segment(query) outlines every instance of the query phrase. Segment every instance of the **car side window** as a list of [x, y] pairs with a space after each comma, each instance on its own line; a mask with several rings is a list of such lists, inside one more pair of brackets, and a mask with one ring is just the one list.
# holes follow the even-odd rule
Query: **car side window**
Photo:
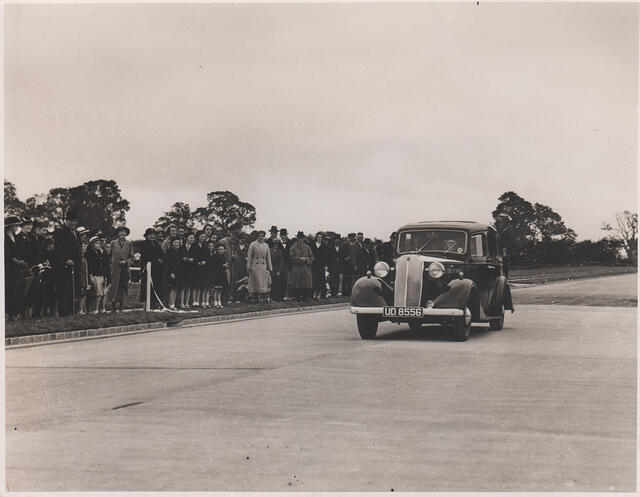
[[483, 234], [478, 234], [471, 237], [471, 255], [475, 257], [480, 257], [484, 256], [485, 252], [483, 245], [487, 244], [484, 242], [483, 244]]
[[489, 231], [487, 235], [488, 243], [488, 251], [489, 257], [496, 258], [498, 255], [497, 239], [495, 233], [491, 231]]

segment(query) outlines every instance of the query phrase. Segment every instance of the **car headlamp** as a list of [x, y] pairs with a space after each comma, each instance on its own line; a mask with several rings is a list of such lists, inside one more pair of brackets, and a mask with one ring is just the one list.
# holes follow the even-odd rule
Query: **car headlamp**
[[431, 277], [435, 279], [441, 278], [445, 271], [444, 265], [438, 262], [432, 262], [428, 268], [428, 272]]
[[387, 276], [389, 272], [389, 266], [386, 262], [380, 261], [375, 264], [374, 269], [374, 274], [378, 277], [383, 278]]

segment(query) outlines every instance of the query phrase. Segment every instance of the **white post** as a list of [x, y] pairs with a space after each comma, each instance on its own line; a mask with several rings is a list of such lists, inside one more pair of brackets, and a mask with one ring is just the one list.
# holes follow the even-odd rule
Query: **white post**
[[145, 311], [149, 313], [151, 309], [150, 304], [152, 279], [151, 278], [151, 262], [147, 262], [146, 267], [146, 292]]

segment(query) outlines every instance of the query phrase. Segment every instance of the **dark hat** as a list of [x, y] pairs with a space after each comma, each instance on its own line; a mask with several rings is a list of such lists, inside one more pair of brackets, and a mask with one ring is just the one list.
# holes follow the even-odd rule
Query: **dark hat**
[[297, 239], [304, 238], [305, 238], [305, 233], [304, 235], [303, 231], [298, 231], [296, 237]]
[[78, 218], [78, 213], [76, 210], [72, 209], [68, 209], [66, 212], [65, 217], [67, 220], [77, 220]]
[[320, 235], [324, 238], [326, 237], [324, 232], [322, 232], [320, 231], [315, 234], [315, 238], [317, 238], [319, 234]]
[[243, 226], [242, 223], [238, 222], [236, 222], [229, 226], [229, 231], [241, 230]]
[[280, 234], [281, 235], [288, 235], [288, 232], [286, 228], [282, 228], [282, 230], [281, 228], [279, 232]]
[[278, 230], [277, 226], [273, 225], [270, 229], [270, 233], [275, 233], [273, 232], [277, 233], [278, 231]]
[[5, 228], [21, 225], [22, 224], [22, 220], [17, 216], [6, 216], [8, 217], [5, 217], [4, 225], [5, 223]]
[[393, 238], [397, 236], [397, 231], [396, 233], [395, 231], [391, 233], [390, 238]]
[[151, 234], [156, 234], [156, 230], [155, 229], [150, 227], [146, 229], [144, 235], [143, 235], [145, 238], [149, 236]]
[[125, 231], [127, 236], [128, 235], [130, 234], [130, 229], [123, 225], [121, 226], [116, 227], [116, 233], [120, 233], [121, 231]]
[[349, 238], [355, 238], [356, 236], [356, 234], [354, 233], [350, 233], [346, 236]]

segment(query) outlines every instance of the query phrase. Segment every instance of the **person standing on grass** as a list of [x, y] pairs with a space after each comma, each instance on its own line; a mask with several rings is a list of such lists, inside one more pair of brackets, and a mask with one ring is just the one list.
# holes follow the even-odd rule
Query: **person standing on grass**
[[87, 291], [89, 285], [88, 268], [86, 253], [89, 245], [88, 241], [81, 241], [81, 247], [82, 253], [81, 262], [78, 267], [79, 279], [80, 284], [78, 290], [78, 303], [77, 314], [82, 315], [87, 314], [87, 307], [86, 303]]
[[130, 234], [130, 230], [125, 226], [121, 226], [116, 229], [118, 237], [116, 240], [112, 241], [110, 247], [111, 285], [108, 292], [107, 299], [111, 304], [114, 312], [118, 310], [122, 311], [124, 301], [124, 297], [128, 294], [129, 274], [129, 268], [133, 261], [133, 248], [132, 243], [125, 238]]
[[206, 244], [206, 253], [204, 259], [204, 264], [201, 270], [203, 274], [202, 279], [204, 285], [202, 291], [202, 307], [208, 308], [211, 307], [211, 295], [212, 297], [215, 278], [215, 273], [214, 262], [216, 254], [215, 243], [213, 240], [209, 240]]
[[178, 293], [181, 289], [182, 283], [182, 259], [181, 255], [182, 249], [180, 239], [176, 237], [172, 241], [172, 245], [167, 251], [165, 256], [166, 260], [165, 268], [167, 285], [168, 285], [169, 306], [170, 310], [175, 310], [176, 298]]
[[322, 232], [317, 232], [315, 238], [316, 239], [312, 242], [311, 247], [313, 255], [312, 274], [313, 281], [314, 299], [326, 298], [326, 272], [328, 263], [327, 258], [327, 245]]
[[88, 280], [88, 288], [87, 292], [88, 302], [88, 313], [96, 314], [104, 307], [103, 302], [105, 294], [105, 278], [107, 267], [107, 256], [102, 248], [99, 236], [94, 236], [90, 239], [90, 243], [86, 253]]
[[194, 307], [203, 306], [201, 307], [206, 307], [206, 303], [204, 298], [205, 290], [208, 286], [205, 269], [206, 261], [208, 254], [208, 249], [205, 232], [202, 230], [196, 233], [195, 256], [195, 266], [194, 301]]
[[313, 254], [310, 247], [304, 242], [305, 236], [303, 232], [299, 231], [296, 236], [296, 240], [290, 250], [289, 255], [292, 267], [291, 276], [291, 292], [297, 301], [309, 301], [308, 296], [313, 288], [312, 275], [311, 266], [313, 262]]
[[269, 288], [269, 275], [272, 270], [272, 263], [269, 248], [267, 244], [264, 240], [266, 234], [265, 231], [258, 231], [256, 240], [251, 243], [248, 249], [247, 259], [248, 289], [250, 297], [260, 303], [265, 301]]
[[145, 239], [141, 247], [141, 265], [143, 273], [141, 275], [140, 302], [146, 302], [147, 284], [147, 279], [146, 275], [147, 263], [151, 263], [151, 276], [152, 288], [150, 292], [150, 305], [152, 309], [160, 308], [160, 303], [154, 294], [157, 293], [160, 297], [163, 293], [162, 289], [164, 254], [163, 250], [156, 240], [156, 230], [152, 228], [148, 228], [143, 235]]
[[340, 234], [334, 234], [327, 244], [327, 267], [329, 274], [329, 286], [332, 297], [336, 297], [339, 293], [340, 275], [342, 273], [341, 266], [339, 262], [340, 238]]
[[22, 272], [27, 268], [27, 264], [18, 254], [16, 239], [16, 229], [21, 225], [21, 220], [16, 216], [9, 216], [5, 218], [4, 262], [5, 306], [5, 312], [10, 319], [17, 319], [22, 313], [24, 309], [23, 294], [19, 289], [20, 288], [19, 281], [22, 277]]
[[180, 247], [181, 266], [182, 288], [179, 296], [180, 304], [180, 308], [190, 308], [191, 291], [194, 286], [195, 274], [195, 263], [196, 257], [195, 242], [195, 238], [194, 234], [188, 234], [185, 244]]
[[216, 246], [216, 253], [211, 258], [210, 262], [213, 275], [213, 295], [214, 307], [219, 308], [223, 307], [222, 298], [223, 300], [224, 293], [229, 286], [230, 280], [230, 273], [225, 251], [225, 245], [221, 243]]
[[72, 293], [75, 286], [76, 292], [80, 285], [78, 266], [80, 265], [82, 255], [80, 241], [76, 231], [78, 220], [78, 214], [75, 210], [69, 209], [66, 213], [64, 225], [56, 230], [54, 234], [54, 241], [55, 261], [52, 261], [54, 265], [56, 276], [56, 286], [58, 293], [58, 309], [61, 315], [65, 316], [73, 314], [73, 304], [76, 296]]
[[272, 264], [272, 268], [271, 277], [272, 281], [271, 296], [274, 301], [283, 301], [285, 294], [287, 281], [285, 264], [284, 261], [284, 252], [282, 244], [279, 238], [275, 238], [270, 249], [270, 256]]

